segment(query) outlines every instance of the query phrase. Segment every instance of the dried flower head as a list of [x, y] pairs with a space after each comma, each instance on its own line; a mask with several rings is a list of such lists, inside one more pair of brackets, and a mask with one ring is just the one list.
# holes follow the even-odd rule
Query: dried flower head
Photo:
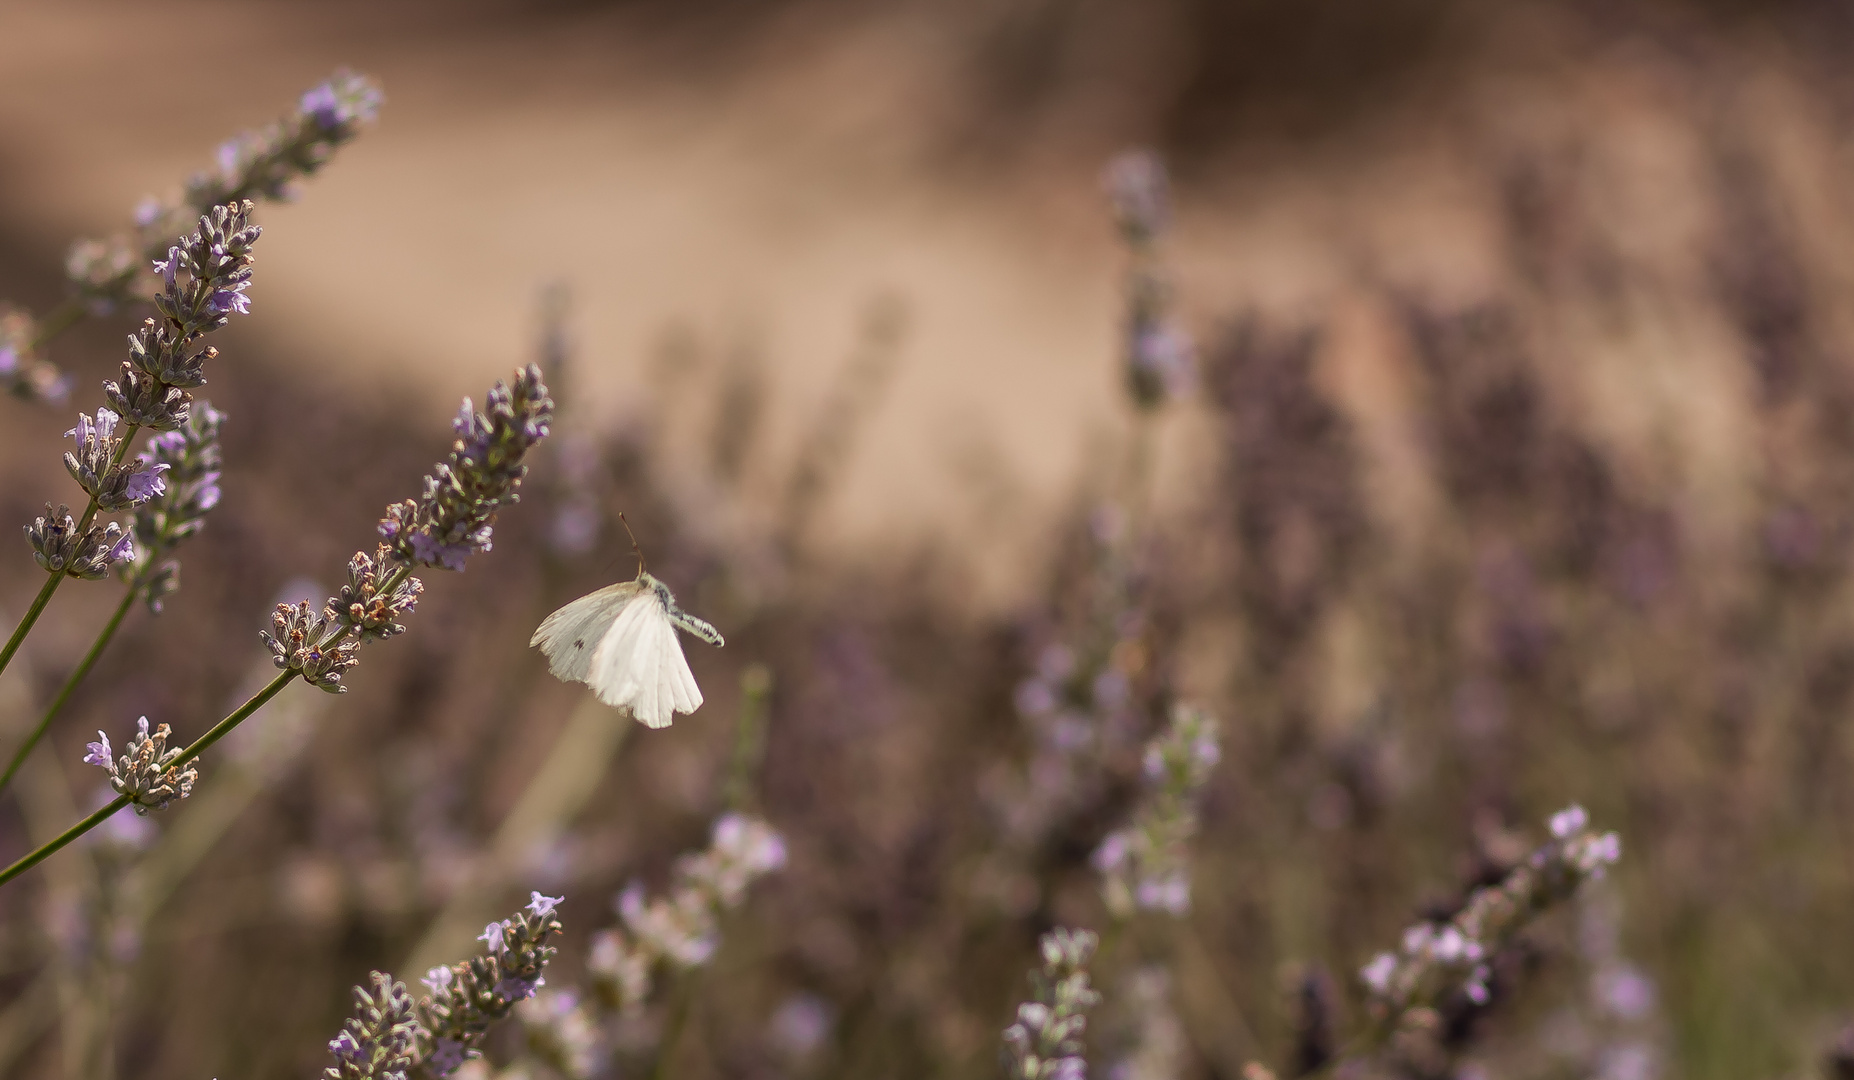
[[87, 744], [84, 762], [104, 768], [110, 775], [111, 786], [120, 794], [129, 796], [138, 814], [145, 814], [150, 809], [163, 809], [173, 801], [188, 797], [198, 776], [195, 759], [181, 764], [182, 749], [166, 747], [171, 731], [167, 724], [160, 724], [151, 731], [146, 717], [141, 717], [125, 754], [114, 759], [106, 733], [99, 731], [99, 741]]
[[66, 573], [72, 576], [92, 580], [103, 577], [113, 565], [135, 559], [133, 539], [116, 523], [94, 524], [80, 531], [67, 506], [59, 506], [55, 512], [48, 502], [44, 513], [24, 529], [39, 567], [51, 573]]
[[359, 642], [338, 635], [338, 622], [330, 611], [316, 612], [307, 600], [294, 605], [281, 604], [274, 610], [272, 630], [260, 633], [260, 638], [272, 651], [277, 668], [298, 671], [305, 681], [331, 693], [343, 693], [347, 689], [341, 685], [341, 674], [358, 663]]

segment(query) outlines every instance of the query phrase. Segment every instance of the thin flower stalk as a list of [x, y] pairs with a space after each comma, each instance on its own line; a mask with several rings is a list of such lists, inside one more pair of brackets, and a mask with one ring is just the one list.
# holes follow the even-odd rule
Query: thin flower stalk
[[[377, 560], [359, 552], [350, 563], [350, 584], [316, 612], [307, 603], [278, 606], [271, 631], [260, 633], [281, 672], [272, 681], [180, 753], [178, 761], [189, 764], [298, 677], [330, 693], [345, 692], [339, 676], [354, 665], [361, 643], [396, 635], [404, 629], [396, 620], [411, 611], [423, 586], [412, 577], [414, 562], [398, 558], [397, 549], [416, 553], [436, 535], [467, 531], [471, 550], [488, 550], [497, 511], [518, 501], [518, 489], [526, 473], [523, 455], [548, 434], [554, 404], [536, 366], [517, 371], [511, 384], [498, 383], [488, 394], [486, 413], [472, 412], [468, 400], [456, 424], [460, 434], [451, 454], [425, 482], [425, 498], [394, 505], [380, 525], [381, 537], [400, 547], [380, 550]], [[132, 802], [125, 793], [2, 871], [0, 886], [23, 873]], [[461, 560], [437, 557], [435, 564], [461, 570]]]

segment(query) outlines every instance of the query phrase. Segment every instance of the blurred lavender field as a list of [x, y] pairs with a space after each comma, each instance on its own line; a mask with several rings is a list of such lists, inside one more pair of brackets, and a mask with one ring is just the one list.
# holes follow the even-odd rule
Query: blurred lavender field
[[[139, 610], [0, 805], [0, 845], [10, 862], [101, 798], [83, 743], [145, 715], [191, 738], [275, 672], [257, 635], [273, 602], [327, 594], [354, 548], [449, 444], [453, 401], [531, 359], [545, 370], [559, 412], [491, 552], [429, 587], [404, 639], [368, 653], [345, 696], [283, 695], [202, 760], [199, 792], [157, 816], [125, 816], [0, 891], [0, 1076], [169, 1078], [317, 1076], [359, 983], [469, 956], [477, 930], [536, 890], [566, 897], [549, 987], [603, 995], [599, 939], [634, 881], [652, 898], [682, 887], [722, 814], [767, 821], [782, 839], [736, 830], [734, 857], [766, 875], [723, 905], [716, 952], [576, 1062], [548, 1042], [579, 1021], [520, 1012], [471, 1076], [1001, 1077], [1000, 1041], [1050, 927], [1104, 927], [1088, 1055], [1102, 1078], [1347, 1076], [1693, 1078], [1854, 1075], [1854, 728], [1854, 205], [1847, 193], [1854, 15], [1838, 4], [1158, 1], [633, 3], [0, 5], [0, 296], [40, 312], [58, 304], [68, 241], [121, 228], [138, 198], [202, 168], [225, 133], [267, 120], [340, 63], [380, 78], [383, 118], [289, 206], [266, 206], [251, 317], [227, 329], [208, 390], [225, 423], [223, 495], [159, 617]], [[1415, 921], [1443, 922], [1522, 864], [1551, 814], [1575, 802], [1624, 842], [1617, 868], [1498, 951], [1479, 995], [1453, 995], [1395, 1068], [1335, 1067], [1375, 1014], [1362, 972]], [[727, 635], [721, 651], [684, 641], [707, 704], [651, 732], [551, 677], [528, 636], [550, 610], [635, 570], [619, 511], [678, 600]], [[1141, 751], [1185, 701], [1215, 720], [1186, 890], [1117, 917], [1098, 854], [1148, 796]], [[108, 616], [114, 591], [73, 582], [0, 682], [0, 744], [9, 754]], [[24, 523], [69, 492], [55, 450], [71, 409], [0, 399], [0, 520]], [[1190, 392], [1143, 410], [1127, 394], [1142, 266], [1169, 284], [1163, 312], [1196, 343]], [[1172, 168], [1174, 220], [1151, 252], [1129, 254], [1102, 188], [1103, 169], [1125, 146], [1151, 146]], [[121, 312], [76, 327], [50, 350], [88, 402], [141, 315]], [[0, 565], [0, 610], [15, 619], [43, 580], [24, 545]]]

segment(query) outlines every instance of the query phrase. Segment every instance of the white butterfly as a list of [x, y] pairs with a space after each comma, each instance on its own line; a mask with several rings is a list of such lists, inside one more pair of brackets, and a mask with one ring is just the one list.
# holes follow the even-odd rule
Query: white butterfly
[[670, 725], [674, 712], [691, 713], [704, 701], [676, 636], [677, 627], [717, 647], [724, 643], [721, 635], [708, 623], [680, 610], [667, 586], [641, 569], [635, 580], [609, 586], [569, 603], [543, 620], [529, 643], [541, 647], [556, 678], [587, 683], [604, 703], [630, 712], [635, 719], [654, 729]]

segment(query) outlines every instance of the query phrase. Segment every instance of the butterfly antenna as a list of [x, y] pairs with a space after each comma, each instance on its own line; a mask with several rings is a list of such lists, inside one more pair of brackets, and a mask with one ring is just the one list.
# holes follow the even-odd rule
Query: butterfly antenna
[[642, 577], [645, 570], [645, 561], [639, 544], [626, 519], [624, 513], [620, 510], [618, 517], [632, 543], [633, 549], [638, 562], [638, 577]]

